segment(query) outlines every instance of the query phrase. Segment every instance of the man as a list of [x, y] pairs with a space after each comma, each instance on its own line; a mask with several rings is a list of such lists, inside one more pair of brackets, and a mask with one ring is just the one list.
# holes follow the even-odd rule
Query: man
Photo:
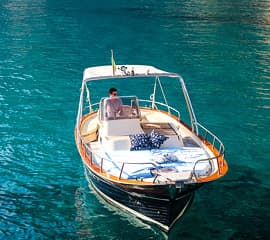
[[122, 109], [122, 103], [121, 99], [117, 96], [117, 89], [113, 87], [109, 89], [109, 94], [110, 98], [104, 100], [106, 101], [104, 103], [105, 107], [105, 113], [106, 118], [113, 119], [115, 119], [120, 113]]

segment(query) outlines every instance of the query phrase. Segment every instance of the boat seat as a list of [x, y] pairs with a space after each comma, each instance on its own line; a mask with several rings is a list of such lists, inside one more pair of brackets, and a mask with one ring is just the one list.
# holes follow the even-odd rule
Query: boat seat
[[139, 120], [138, 118], [132, 118], [130, 119], [119, 119], [103, 121], [102, 126], [102, 135], [105, 136], [123, 136], [131, 134], [143, 133], [143, 131], [140, 125]]
[[160, 146], [160, 149], [169, 148], [174, 148], [183, 147], [184, 145], [182, 141], [181, 137], [180, 137], [177, 135], [164, 135], [169, 138]]
[[98, 125], [98, 119], [97, 117], [93, 118], [92, 117], [88, 117], [84, 119], [81, 124], [80, 129], [81, 138], [83, 143], [89, 143], [97, 140], [97, 134], [99, 126]]
[[112, 151], [125, 150], [130, 150], [131, 144], [130, 145], [130, 140], [129, 136], [106, 136], [106, 137], [102, 139], [102, 144], [105, 146], [106, 150]]

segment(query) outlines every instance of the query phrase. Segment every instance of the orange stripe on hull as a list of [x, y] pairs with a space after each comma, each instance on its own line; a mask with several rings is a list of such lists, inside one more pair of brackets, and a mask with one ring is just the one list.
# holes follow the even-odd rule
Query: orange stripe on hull
[[[77, 138], [77, 133], [78, 129], [75, 129], [75, 136], [76, 144], [82, 159], [85, 165], [87, 165], [91, 170], [95, 172], [99, 175], [103, 177], [111, 180], [115, 182], [125, 183], [127, 184], [146, 185], [150, 185], [155, 184], [150, 182], [145, 182], [136, 180], [120, 179], [117, 177], [108, 173], [100, 168], [100, 167], [92, 163], [91, 158], [86, 154], [85, 149], [82, 143]], [[218, 151], [211, 143], [206, 140], [201, 136], [199, 136], [199, 137], [207, 148], [217, 157], [218, 163], [218, 171], [217, 171], [211, 175], [206, 177], [199, 177], [196, 179], [198, 183], [208, 182], [216, 180], [222, 177], [227, 173], [228, 169], [228, 165], [226, 161], [223, 156], [219, 156], [219, 152]], [[165, 111], [161, 110], [154, 110], [160, 112], [161, 112], [173, 118], [178, 121], [188, 129], [191, 131], [191, 127], [181, 120], [180, 120], [175, 116]], [[81, 124], [86, 118], [93, 116], [92, 115], [96, 114], [96, 112], [92, 112], [83, 116], [81, 120]], [[141, 107], [142, 110], [145, 107]]]
[[[96, 165], [92, 163], [91, 158], [85, 154], [85, 150], [83, 146], [83, 144], [78, 144], [78, 142], [77, 141], [79, 152], [84, 163], [86, 165], [93, 171], [105, 178], [109, 179], [113, 181], [118, 182], [129, 184], [146, 185], [150, 185], [154, 183], [140, 181], [136, 180], [120, 179], [117, 177], [108, 173], [103, 170], [101, 173], [101, 168]], [[197, 182], [200, 183], [204, 182], [208, 182], [216, 180], [220, 178], [226, 174], [228, 170], [228, 166], [227, 163], [223, 157], [218, 157], [218, 162], [219, 170], [210, 176], [206, 177], [197, 178]], [[218, 152], [215, 148], [211, 150], [212, 144], [207, 142], [206, 144], [209, 149], [216, 155], [214, 156], [218, 156]]]

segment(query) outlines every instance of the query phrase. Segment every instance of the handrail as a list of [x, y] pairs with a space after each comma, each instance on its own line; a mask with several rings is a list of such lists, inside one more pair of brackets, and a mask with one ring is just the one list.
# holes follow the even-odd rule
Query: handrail
[[98, 109], [99, 105], [99, 103], [95, 103], [90, 105], [84, 106], [83, 110], [88, 109], [89, 109], [89, 113], [94, 112]]
[[[210, 143], [212, 146], [212, 150], [216, 149], [218, 152], [218, 156], [215, 156], [217, 163], [219, 176], [224, 174], [224, 168], [223, 168], [225, 164], [224, 153], [225, 155], [225, 148], [223, 144], [219, 138], [210, 131], [204, 127], [204, 126], [197, 122], [194, 124], [197, 126], [198, 130], [198, 137], [204, 138], [202, 139], [205, 141], [207, 142], [205, 143]], [[204, 131], [204, 135], [203, 136], [200, 132], [200, 130], [202, 130]], [[209, 139], [210, 138], [212, 139]]]
[[[180, 118], [180, 113], [177, 109], [170, 106], [161, 102], [155, 102], [155, 107], [156, 105], [156, 104], [164, 107], [167, 108], [167, 112], [171, 114], [171, 111], [173, 111], [176, 115], [179, 120]], [[91, 108], [93, 112], [97, 110], [99, 106], [99, 102], [95, 103], [90, 105], [92, 106], [86, 105], [88, 106], [84, 106], [83, 110]], [[138, 102], [150, 103], [149, 104], [149, 106], [152, 106], [152, 102], [151, 100], [139, 99], [138, 98]], [[145, 106], [140, 106], [143, 107]], [[156, 109], [158, 109], [157, 107]]]
[[208, 176], [212, 173], [214, 169], [213, 170], [213, 165], [212, 160], [216, 159], [217, 161], [217, 157], [211, 157], [213, 158], [201, 159], [196, 161], [195, 163], [192, 171], [193, 175], [196, 179], [197, 180], [201, 177], [203, 177], [198, 173], [196, 172], [196, 168], [197, 164], [201, 163], [202, 162], [208, 162], [210, 166], [210, 171], [211, 169], [210, 173], [209, 173], [205, 175], [203, 175], [204, 177]]
[[[201, 124], [197, 122], [193, 124], [198, 128], [198, 132], [197, 136], [201, 138], [212, 145], [212, 150], [216, 149], [218, 151], [218, 155], [210, 158], [204, 159], [200, 159], [195, 162], [193, 167], [192, 174], [197, 181], [201, 177], [196, 174], [196, 165], [201, 162], [206, 161], [208, 161], [211, 167], [211, 170], [208, 176], [212, 174], [215, 169], [214, 167], [213, 169], [213, 160], [216, 160], [218, 169], [220, 174], [222, 174], [221, 170], [222, 166], [224, 163], [224, 153], [225, 151], [224, 146], [220, 139], [210, 131]], [[155, 163], [150, 161], [137, 163], [139, 162], [130, 162], [116, 161], [121, 164], [121, 170], [120, 168], [119, 173], [118, 180], [122, 179], [122, 176], [125, 166], [131, 164], [149, 164], [153, 165], [154, 168], [158, 167]], [[92, 150], [90, 146], [82, 143], [81, 138], [82, 138], [79, 129], [77, 133], [78, 139], [84, 148], [85, 152], [91, 160], [91, 164], [93, 164], [93, 161], [92, 156], [93, 158]], [[95, 156], [100, 159], [101, 159], [101, 163], [98, 165], [100, 169], [101, 174], [103, 171], [104, 161], [115, 162], [96, 153], [95, 152]], [[168, 105], [158, 102], [154, 102], [157, 104], [167, 108], [169, 113], [169, 109], [173, 111], [177, 114], [179, 119], [180, 119], [180, 112], [174, 108]], [[152, 103], [150, 100], [138, 100], [141, 102]], [[94, 103], [91, 107], [95, 107], [100, 103]], [[154, 184], [157, 178], [156, 179], [155, 177], [153, 182]], [[221, 161], [218, 160], [221, 159]]]
[[[161, 102], [155, 102], [155, 107], [157, 103], [159, 105], [160, 105], [168, 109], [168, 111], [167, 109], [168, 113], [172, 113], [170, 112], [171, 110], [174, 111], [177, 115], [178, 119], [180, 119], [180, 112], [176, 109], [168, 105]], [[138, 99], [139, 102], [143, 102], [150, 103], [152, 107], [152, 101], [150, 100]]]
[[[210, 158], [200, 159], [195, 162], [191, 171], [192, 176], [194, 176], [195, 180], [199, 180], [199, 178], [204, 177], [210, 176], [213, 172], [215, 169], [213, 166], [213, 162], [211, 161], [215, 160], [217, 161], [217, 165], [219, 164], [218, 161], [219, 156], [215, 156]], [[155, 168], [158, 169], [159, 165], [152, 161], [140, 162], [135, 162], [133, 161], [129, 162], [117, 161], [113, 161], [110, 159], [99, 154], [95, 153], [95, 158], [96, 156], [99, 160], [100, 158], [100, 163], [96, 162], [97, 165], [100, 169], [100, 173], [104, 173], [104, 163], [105, 161], [114, 163], [117, 162], [121, 164], [119, 171], [118, 179], [121, 180], [125, 167], [125, 166], [133, 164], [147, 165], [151, 165]], [[210, 168], [210, 172], [207, 174], [202, 176], [196, 172], [196, 166], [201, 162], [207, 162], [205, 161], [209, 162]], [[92, 150], [90, 146], [86, 144], [83, 144], [83, 145], [85, 149], [85, 153], [90, 159], [91, 157], [91, 164], [96, 164], [93, 161], [92, 156], [93, 158]], [[153, 183], [156, 183], [157, 177], [158, 176], [153, 176], [154, 180], [153, 179]], [[189, 178], [187, 181], [191, 181]]]
[[[125, 164], [126, 165], [133, 164], [148, 165], [150, 164], [157, 168], [158, 166], [158, 165], [151, 161], [141, 162], [126, 162], [113, 160], [113, 161], [110, 159], [100, 155], [96, 153], [95, 152], [95, 156], [96, 156], [100, 159], [101, 159], [100, 165], [98, 165], [100, 168], [100, 173], [102, 173], [104, 169], [103, 170], [104, 161], [112, 162], [113, 163], [117, 162], [122, 164], [121, 169], [119, 175], [119, 181], [121, 178], [121, 176], [123, 172]], [[91, 154], [91, 156], [93, 156], [92, 151], [90, 146], [86, 144], [83, 144], [84, 147], [87, 154]], [[93, 161], [92, 159], [90, 160]], [[90, 162], [92, 163], [94, 162]]]
[[[198, 123], [194, 123], [198, 127], [198, 136], [200, 136], [206, 141], [210, 143], [211, 143], [212, 147], [213, 150], [214, 148], [218, 150], [219, 156], [220, 156], [224, 155], [225, 149], [224, 145], [223, 144], [220, 139], [209, 130], [206, 128], [201, 124], [197, 122]], [[200, 129], [204, 130], [205, 131], [204, 134], [202, 134], [200, 133]], [[212, 138], [212, 142], [209, 138], [209, 137]]]

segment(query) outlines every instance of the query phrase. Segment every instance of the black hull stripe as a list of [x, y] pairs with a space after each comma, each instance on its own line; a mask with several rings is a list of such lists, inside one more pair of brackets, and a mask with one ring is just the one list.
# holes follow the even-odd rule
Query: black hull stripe
[[167, 199], [150, 198], [146, 196], [137, 194], [133, 194], [124, 189], [120, 188], [109, 182], [105, 181], [96, 174], [86, 167], [86, 174], [89, 181], [97, 192], [106, 200], [121, 208], [130, 212], [141, 219], [148, 222], [153, 223], [162, 229], [163, 231], [168, 232], [175, 223], [185, 212], [192, 202], [194, 195], [194, 190], [179, 197], [175, 199], [169, 199], [169, 195]]

